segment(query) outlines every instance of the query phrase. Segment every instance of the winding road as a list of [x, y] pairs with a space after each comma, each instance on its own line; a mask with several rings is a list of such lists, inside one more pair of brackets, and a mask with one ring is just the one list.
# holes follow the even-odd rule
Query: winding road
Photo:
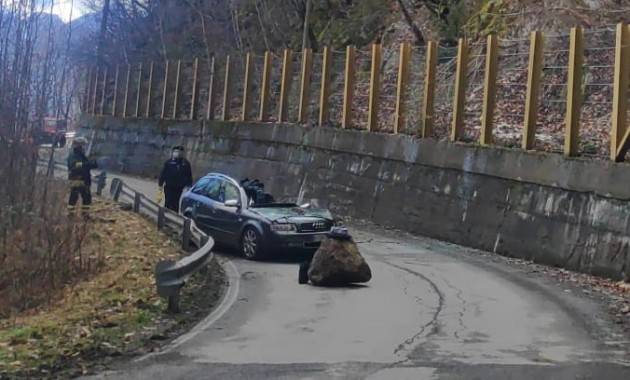
[[[352, 232], [372, 269], [374, 279], [365, 286], [329, 289], [298, 284], [296, 262], [250, 262], [229, 254], [219, 255], [230, 281], [230, 287], [218, 308], [192, 331], [176, 340], [162, 352], [139, 358], [116, 369], [90, 378], [104, 379], [439, 379], [630, 379], [630, 343], [607, 318], [604, 308], [575, 289], [563, 288], [541, 276], [492, 255], [449, 244], [367, 226], [353, 226]], [[155, 193], [155, 184], [144, 180], [124, 178], [130, 185], [148, 194]]]

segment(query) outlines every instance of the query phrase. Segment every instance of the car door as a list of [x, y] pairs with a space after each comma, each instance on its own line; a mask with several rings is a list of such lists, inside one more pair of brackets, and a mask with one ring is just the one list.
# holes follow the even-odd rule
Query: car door
[[198, 218], [198, 209], [200, 205], [204, 200], [205, 196], [205, 189], [211, 179], [208, 177], [203, 177], [194, 184], [189, 192], [185, 194], [182, 200], [181, 207], [182, 212], [185, 216], [193, 218], [197, 224], [201, 227], [203, 222]]
[[[216, 205], [216, 212], [214, 215], [217, 227], [220, 231], [223, 241], [231, 245], [236, 246], [239, 241], [240, 225], [242, 220], [241, 213], [243, 205], [239, 188], [229, 181], [222, 178], [219, 200]], [[231, 200], [238, 200], [238, 207], [226, 206], [225, 202]]]
[[214, 177], [209, 177], [205, 183], [201, 184], [201, 186], [193, 188], [193, 217], [198, 224], [215, 239], [220, 240], [220, 230], [217, 226], [215, 215], [221, 188], [221, 179]]

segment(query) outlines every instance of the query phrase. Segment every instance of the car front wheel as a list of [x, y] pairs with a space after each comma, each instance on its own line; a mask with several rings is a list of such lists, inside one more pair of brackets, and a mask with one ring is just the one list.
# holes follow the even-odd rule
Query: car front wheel
[[263, 255], [261, 243], [262, 243], [260, 234], [252, 227], [247, 227], [243, 232], [241, 240], [241, 251], [244, 257], [249, 260], [257, 260], [261, 259]]

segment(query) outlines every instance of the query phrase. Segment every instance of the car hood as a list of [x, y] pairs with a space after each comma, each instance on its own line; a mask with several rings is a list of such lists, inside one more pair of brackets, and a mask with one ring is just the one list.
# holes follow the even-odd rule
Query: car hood
[[296, 206], [294, 207], [257, 207], [250, 209], [253, 211], [273, 221], [277, 221], [281, 222], [284, 220], [289, 221], [292, 219], [315, 218], [322, 219], [333, 220], [332, 215], [328, 209], [306, 208], [301, 208]]

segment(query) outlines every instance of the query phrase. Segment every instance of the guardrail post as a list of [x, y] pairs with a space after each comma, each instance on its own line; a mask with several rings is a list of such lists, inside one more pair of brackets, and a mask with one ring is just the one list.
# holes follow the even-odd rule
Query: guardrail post
[[103, 195], [102, 194], [102, 190], [105, 188], [106, 184], [106, 173], [107, 172], [103, 171], [98, 175], [97, 180], [97, 189], [96, 194], [99, 196]]
[[355, 56], [356, 52], [354, 46], [350, 45], [346, 47], [345, 77], [344, 84], [344, 93], [341, 128], [351, 128], [352, 114], [352, 109], [355, 75]]
[[179, 93], [181, 70], [181, 60], [177, 60], [176, 74], [176, 78], [174, 92], [174, 96], [172, 114], [172, 119], [175, 120], [177, 119], [178, 103], [179, 97]]
[[283, 122], [287, 121], [288, 101], [288, 97], [291, 85], [292, 77], [292, 60], [293, 52], [289, 48], [284, 50], [281, 82], [281, 86], [279, 103], [278, 120], [279, 122]]
[[129, 64], [127, 68], [126, 83], [124, 100], [123, 109], [123, 118], [126, 118], [127, 116], [128, 101], [131, 71], [131, 64]]
[[332, 55], [329, 47], [325, 46], [323, 51], [322, 62], [322, 66], [321, 83], [319, 105], [320, 103], [319, 116], [319, 127], [323, 126], [325, 122], [327, 122], [329, 118], [329, 108], [330, 86], [330, 75], [331, 63]]
[[248, 121], [251, 107], [251, 85], [252, 70], [253, 62], [252, 55], [249, 51], [246, 55], [245, 69], [244, 73], [243, 96], [241, 118], [242, 121]]
[[271, 75], [271, 55], [269, 51], [266, 51], [264, 55], [264, 60], [262, 76], [261, 92], [260, 105], [259, 120], [264, 122], [269, 120], [268, 119], [269, 98]]
[[370, 131], [377, 129], [378, 125], [378, 112], [380, 88], [380, 82], [381, 48], [381, 44], [372, 44], [372, 51], [371, 65], [370, 78], [370, 83], [368, 103], [368, 111], [367, 130]]
[[139, 67], [137, 85], [136, 104], [134, 116], [136, 118], [140, 117], [139, 116], [140, 103], [141, 93], [142, 82], [143, 68], [143, 64], [139, 62]]
[[[120, 182], [119, 178], [116, 182], [116, 184], [113, 191], [113, 200], [117, 202], [119, 200], [121, 192], [122, 192], [122, 187], [123, 185], [121, 180]], [[112, 186], [114, 185], [112, 182]]]
[[113, 95], [112, 116], [116, 116], [117, 105], [118, 93], [119, 73], [120, 68], [118, 64], [117, 63], [115, 73], [114, 90]]
[[460, 38], [458, 44], [457, 69], [456, 69], [454, 93], [452, 122], [451, 133], [451, 141], [456, 141], [460, 139], [463, 132], [464, 122], [464, 114], [465, 106], [468, 58], [468, 44], [465, 38]]
[[161, 206], [160, 205], [158, 209], [157, 220], [157, 226], [158, 230], [160, 230], [164, 228], [165, 222], [165, 208]]
[[191, 103], [190, 116], [189, 114], [190, 121], [196, 119], [197, 108], [198, 98], [198, 59], [199, 58], [195, 57], [193, 63], [193, 75], [192, 84]]
[[148, 118], [150, 117], [151, 107], [152, 85], [153, 81], [154, 63], [153, 61], [150, 62], [149, 73], [147, 88], [146, 105], [145, 117]]
[[630, 63], [630, 49], [628, 46], [630, 43], [630, 26], [620, 23], [617, 26], [616, 37], [614, 73], [613, 95], [612, 124], [610, 142], [610, 159], [614, 161], [623, 161], [626, 149], [628, 138], [627, 128], [626, 124], [627, 120], [627, 92], [629, 84], [630, 69], [628, 66]]
[[225, 70], [224, 83], [223, 100], [222, 121], [229, 121], [230, 117], [230, 112], [232, 79], [231, 70], [231, 64], [230, 57], [228, 54], [226, 58]]
[[216, 95], [215, 70], [215, 57], [211, 57], [209, 64], [209, 75], [208, 92], [208, 96], [206, 112], [206, 120], [214, 120], [214, 113], [215, 109], [214, 108], [215, 104], [214, 100]]
[[424, 86], [424, 92], [422, 110], [422, 122], [420, 135], [423, 139], [431, 136], [433, 127], [434, 105], [434, 97], [436, 81], [438, 47], [438, 45], [435, 41], [429, 41], [427, 43], [425, 71]]
[[531, 32], [530, 39], [529, 61], [528, 70], [528, 75], [524, 127], [522, 141], [522, 149], [529, 150], [534, 147], [538, 108], [538, 101], [543, 62], [543, 34], [539, 31]]
[[105, 104], [107, 85], [108, 73], [108, 69], [106, 66], [104, 73], [102, 90], [101, 94], [100, 109], [100, 116], [104, 115]]
[[398, 134], [402, 129], [406, 110], [405, 109], [405, 103], [407, 91], [407, 84], [409, 73], [409, 66], [411, 51], [411, 45], [407, 42], [400, 43], [399, 56], [399, 62], [397, 78], [396, 105], [394, 119], [394, 134]]
[[188, 217], [184, 220], [184, 224], [182, 234], [182, 249], [187, 252], [190, 248], [191, 236], [191, 221]]
[[182, 310], [180, 310], [179, 302], [180, 294], [179, 290], [174, 294], [169, 296], [168, 299], [168, 311], [171, 313], [178, 313]]
[[163, 86], [162, 106], [160, 119], [164, 119], [166, 115], [166, 107], [167, 89], [168, 85], [169, 67], [169, 62], [170, 61], [166, 60], [165, 65], [165, 71], [163, 85]]
[[480, 138], [480, 143], [483, 145], [489, 145], [493, 143], [493, 124], [496, 93], [497, 72], [498, 62], [498, 39], [496, 35], [488, 35], [487, 39], [484, 86], [484, 92]]
[[134, 195], [133, 211], [137, 213], [139, 213], [140, 209], [141, 199], [142, 196], [141, 193], [136, 192]]
[[301, 79], [300, 88], [300, 100], [298, 112], [298, 123], [306, 123], [307, 119], [309, 104], [309, 99], [311, 82], [312, 60], [312, 56], [313, 54], [312, 49], [308, 48], [303, 50], [302, 57]]

